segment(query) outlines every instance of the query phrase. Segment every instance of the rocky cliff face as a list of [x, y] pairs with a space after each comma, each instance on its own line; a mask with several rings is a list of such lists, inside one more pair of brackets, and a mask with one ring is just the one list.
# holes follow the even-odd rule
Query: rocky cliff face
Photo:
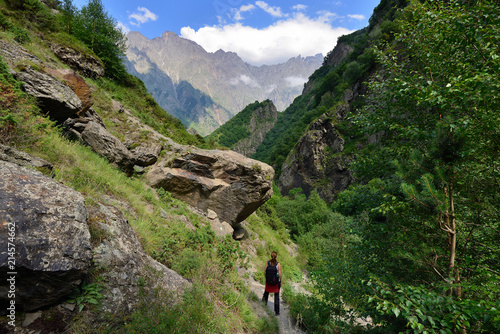
[[307, 131], [300, 139], [288, 156], [282, 167], [282, 172], [278, 181], [278, 186], [283, 194], [287, 194], [291, 189], [301, 188], [307, 196], [315, 189], [323, 200], [330, 204], [334, 199], [337, 192], [347, 189], [354, 180], [352, 173], [349, 169], [349, 165], [352, 161], [352, 152], [345, 152], [346, 145], [355, 145], [350, 137], [341, 134], [336, 126], [350, 111], [350, 103], [358, 93], [354, 95], [352, 91], [347, 91], [344, 96], [344, 101], [334, 110], [322, 115], [319, 119], [311, 123]]
[[255, 110], [253, 112], [247, 127], [250, 134], [250, 136], [239, 141], [231, 147], [231, 149], [248, 157], [249, 157], [255, 153], [257, 148], [262, 142], [265, 136], [274, 125], [276, 123], [278, 116], [278, 111], [272, 102], [260, 106]]
[[150, 40], [137, 32], [130, 32], [128, 36], [128, 67], [131, 72], [141, 78], [161, 106], [183, 121], [186, 125], [195, 128], [201, 135], [207, 135], [224, 123], [248, 104], [256, 100], [272, 99], [278, 110], [284, 110], [301, 91], [310, 74], [319, 67], [323, 59], [321, 55], [306, 58], [296, 57], [283, 64], [256, 67], [243, 62], [236, 53], [220, 51], [209, 53], [196, 43], [182, 38], [171, 32], [166, 32], [162, 36]]

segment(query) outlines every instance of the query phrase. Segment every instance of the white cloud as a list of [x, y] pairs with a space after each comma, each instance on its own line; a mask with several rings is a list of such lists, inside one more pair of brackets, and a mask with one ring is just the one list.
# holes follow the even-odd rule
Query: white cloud
[[253, 10], [255, 7], [255, 6], [251, 4], [249, 5], [244, 5], [239, 8], [236, 12], [234, 16], [234, 20], [239, 21], [243, 19], [241, 13]]
[[357, 14], [353, 14], [355, 15], [348, 15], [349, 18], [352, 18], [358, 20], [364, 20], [365, 18], [365, 16], [363, 15]]
[[246, 75], [243, 74], [238, 77], [239, 78], [234, 78], [230, 79], [230, 84], [233, 85], [238, 85], [240, 82], [250, 87], [255, 88], [259, 88], [261, 87], [258, 82], [254, 79]]
[[130, 30], [126, 25], [119, 21], [118, 20], [116, 27], [122, 31], [122, 33], [127, 34], [128, 34], [129, 31], [130, 33]]
[[286, 77], [285, 80], [288, 86], [294, 88], [292, 87], [296, 87], [303, 86], [308, 80], [308, 78], [304, 78], [295, 76], [289, 76], [291, 77]]
[[307, 7], [306, 5], [300, 4], [296, 4], [298, 5], [294, 5], [292, 8], [297, 11], [301, 11], [306, 9]]
[[136, 21], [130, 21], [130, 25], [131, 24], [135, 26], [140, 26], [140, 25], [149, 21], [155, 21], [158, 19], [158, 15], [155, 14], [151, 12], [151, 11], [144, 7], [139, 7], [136, 9], [140, 12], [136, 12], [128, 16], [131, 19]]
[[280, 7], [273, 7], [269, 6], [266, 2], [262, 1], [256, 1], [256, 3], [255, 4], [263, 10], [268, 13], [274, 17], [281, 17], [288, 16], [283, 13], [282, 12]]
[[181, 37], [193, 40], [209, 52], [214, 52], [220, 49], [235, 52], [245, 61], [253, 65], [272, 64], [282, 63], [297, 55], [308, 56], [313, 56], [319, 53], [326, 55], [336, 44], [337, 38], [353, 31], [340, 27], [332, 27], [328, 20], [328, 16], [323, 15], [316, 18], [311, 18], [301, 13], [295, 13], [293, 17], [281, 20], [270, 26], [260, 29], [244, 25], [239, 22], [222, 26], [206, 26], [196, 31], [188, 26], [181, 29]]

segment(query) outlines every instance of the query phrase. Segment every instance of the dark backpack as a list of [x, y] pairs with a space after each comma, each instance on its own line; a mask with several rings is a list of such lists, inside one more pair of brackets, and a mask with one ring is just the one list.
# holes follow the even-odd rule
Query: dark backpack
[[275, 285], [279, 283], [279, 275], [277, 266], [278, 264], [277, 262], [275, 266], [273, 266], [271, 265], [269, 261], [268, 260], [268, 265], [266, 269], [266, 275], [265, 273], [266, 279], [266, 283], [269, 285]]

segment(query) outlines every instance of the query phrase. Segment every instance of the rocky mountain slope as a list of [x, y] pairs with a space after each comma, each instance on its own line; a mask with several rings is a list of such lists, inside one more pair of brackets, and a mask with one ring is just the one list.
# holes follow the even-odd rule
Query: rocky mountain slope
[[268, 131], [273, 127], [277, 120], [278, 116], [278, 111], [271, 100], [267, 100], [260, 103], [257, 101], [249, 105], [239, 113], [207, 137], [207, 141], [213, 141], [217, 143], [249, 157], [256, 152], [256, 148], [261, 144]]
[[356, 150], [375, 141], [375, 137], [365, 136], [363, 132], [351, 126], [349, 118], [363, 102], [363, 96], [367, 90], [364, 84], [377, 70], [373, 46], [389, 41], [394, 32], [391, 20], [397, 8], [405, 5], [407, 1], [382, 2], [375, 10], [368, 27], [346, 36], [342, 36], [335, 47], [326, 57], [321, 67], [312, 74], [301, 95], [280, 115], [276, 124], [268, 133], [252, 157], [272, 165], [277, 170], [278, 186], [283, 194], [287, 194], [291, 189], [300, 188], [308, 195], [316, 189], [324, 201], [332, 203], [338, 193], [346, 189], [355, 181], [349, 166], [353, 161]]
[[[201, 137], [189, 134], [179, 121], [166, 114], [147, 93], [141, 82], [127, 75], [122, 82], [109, 78], [99, 58], [83, 44], [54, 26], [48, 28], [46, 24], [62, 18], [57, 6], [51, 11], [42, 2], [0, 3], [0, 19], [10, 24], [0, 34], [0, 191], [0, 236], [13, 245], [0, 250], [0, 295], [1, 314], [0, 332], [30, 333], [35, 332], [102, 332], [117, 333], [153, 331], [162, 332], [193, 332], [193, 326], [219, 332], [272, 332], [274, 325], [262, 306], [251, 300], [244, 287], [257, 270], [249, 259], [257, 256], [257, 246], [268, 254], [270, 245], [251, 232], [251, 224], [260, 224], [255, 210], [271, 197], [274, 171], [270, 166], [232, 151], [203, 149], [192, 144], [210, 148]], [[15, 289], [9, 293], [8, 275], [15, 276]], [[247, 259], [236, 240], [246, 239]], [[194, 315], [210, 320], [191, 323]], [[24, 31], [25, 17], [34, 17]], [[241, 264], [242, 278], [236, 271]], [[284, 247], [279, 241], [272, 244]], [[15, 309], [7, 310], [14, 303]]]
[[208, 53], [200, 46], [194, 42], [180, 37], [172, 32], [166, 32], [161, 36], [151, 40], [137, 32], [128, 33], [127, 67], [131, 73], [136, 75], [144, 81], [148, 89], [161, 106], [183, 121], [187, 127], [191, 127], [203, 135], [207, 135], [224, 123], [248, 104], [256, 100], [272, 99], [278, 110], [284, 110], [303, 89], [303, 85], [311, 73], [320, 66], [323, 57], [319, 54], [314, 57], [295, 57], [282, 64], [256, 67], [245, 63], [237, 54], [220, 50], [214, 53]]

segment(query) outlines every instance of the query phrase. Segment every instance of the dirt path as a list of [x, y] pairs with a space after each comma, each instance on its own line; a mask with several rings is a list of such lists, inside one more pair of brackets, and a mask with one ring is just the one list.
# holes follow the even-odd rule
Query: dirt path
[[[280, 292], [280, 315], [277, 317], [279, 325], [279, 334], [304, 334], [306, 333], [297, 326], [295, 321], [290, 315], [288, 307], [283, 301], [282, 296]], [[264, 286], [256, 281], [252, 281], [251, 286], [251, 291], [255, 293], [261, 299], [264, 291]], [[267, 306], [272, 313], [274, 313], [274, 299], [273, 294], [270, 294]]]

